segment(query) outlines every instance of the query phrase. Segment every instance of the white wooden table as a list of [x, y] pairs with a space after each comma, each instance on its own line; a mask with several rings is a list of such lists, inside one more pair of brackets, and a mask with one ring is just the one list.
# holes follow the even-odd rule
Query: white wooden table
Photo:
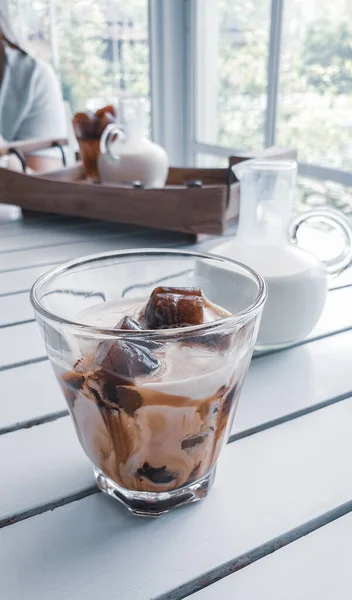
[[[323, 316], [308, 340], [292, 349], [253, 359], [230, 439], [220, 458], [215, 486], [206, 501], [176, 511], [157, 520], [136, 519], [119, 504], [96, 491], [91, 467], [78, 443], [62, 397], [47, 360], [44, 345], [34, 320], [27, 293], [34, 279], [54, 264], [83, 254], [112, 249], [153, 246], [187, 246], [187, 240], [181, 235], [58, 217], [38, 217], [24, 222], [0, 223], [0, 596], [1, 600], [143, 600], [156, 599], [233, 600], [323, 600], [351, 598], [352, 572], [350, 567], [352, 524], [352, 365], [352, 272], [347, 272], [333, 284]], [[200, 244], [207, 250], [215, 241]]]

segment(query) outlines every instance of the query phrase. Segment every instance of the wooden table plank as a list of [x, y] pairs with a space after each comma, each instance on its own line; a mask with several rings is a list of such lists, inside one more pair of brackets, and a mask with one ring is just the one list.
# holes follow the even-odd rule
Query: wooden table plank
[[[21, 265], [20, 269], [5, 271], [2, 263], [0, 263], [0, 296], [29, 290], [38, 277], [56, 265], [70, 259], [89, 254], [111, 250], [119, 250], [148, 247], [160, 247], [179, 248], [188, 247], [192, 249], [196, 247], [188, 241], [186, 236], [181, 234], [165, 232], [153, 232], [149, 233], [144, 232], [140, 234], [134, 234], [123, 236], [117, 236], [116, 239], [96, 241], [85, 244], [71, 244], [68, 251], [66, 245], [64, 253], [60, 247], [51, 250], [52, 258], [47, 258], [47, 253], [42, 250], [35, 251], [43, 256], [41, 260], [46, 264], [39, 264], [31, 266], [27, 262]], [[13, 263], [15, 255], [22, 253], [11, 253], [3, 256], [10, 256]], [[36, 253], [34, 259], [37, 263], [40, 259]]]
[[331, 285], [330, 283], [331, 288], [332, 288], [345, 285], [352, 285], [352, 266], [351, 266], [347, 269], [341, 274], [336, 278], [331, 280]]
[[352, 326], [352, 287], [349, 287], [340, 289], [331, 290], [328, 295], [327, 301], [322, 314], [316, 326], [308, 337], [309, 339], [313, 339], [327, 335], [334, 331], [342, 330]]
[[124, 235], [135, 232], [141, 231], [141, 228], [132, 226], [91, 221], [82, 221], [82, 223], [74, 224], [59, 228], [55, 226], [38, 227], [37, 229], [31, 229], [18, 235], [7, 236], [2, 236], [0, 231], [0, 259], [2, 259], [1, 254], [28, 249], [37, 248], [43, 248], [49, 246], [55, 246], [82, 241], [88, 241], [94, 238], [108, 234]]
[[31, 305], [28, 292], [27, 291], [21, 294], [9, 295], [0, 298], [0, 327], [6, 325], [22, 322], [26, 320], [33, 320], [34, 316], [33, 309]]
[[21, 427], [31, 422], [50, 417], [67, 409], [66, 402], [57, 382], [49, 362], [46, 361], [0, 372], [0, 387], [1, 391], [0, 404], [0, 431]]
[[62, 233], [88, 226], [92, 221], [85, 219], [77, 219], [67, 220], [60, 218], [62, 219], [49, 219], [45, 220], [41, 219], [32, 221], [27, 220], [18, 222], [14, 222], [5, 226], [0, 224], [0, 248], [2, 248], [2, 244], [12, 243], [12, 241], [18, 241], [22, 238], [23, 240], [34, 239], [38, 236], [45, 236], [47, 232], [57, 232]]
[[282, 419], [288, 419], [292, 415], [309, 410], [320, 404], [352, 393], [351, 351], [352, 345], [352, 330], [345, 333], [313, 342], [284, 352], [257, 358], [252, 361], [242, 392], [238, 409], [232, 430], [232, 435], [241, 436], [274, 423]]
[[[31, 216], [26, 215], [14, 220], [10, 219], [5, 219], [5, 216], [0, 209], [0, 235], [1, 237], [14, 234], [16, 235], [29, 229], [37, 227], [45, 227], [48, 225], [66, 226], [70, 224], [82, 222], [83, 220], [87, 221], [89, 220], [76, 217], [70, 217], [59, 215], [54, 215], [39, 213], [31, 213]], [[1, 205], [1, 209], [5, 209], [5, 213], [8, 213], [8, 205]]]
[[350, 600], [352, 584], [351, 555], [352, 521], [352, 512], [342, 517], [268, 556], [196, 593], [189, 596], [189, 600], [232, 600], [236, 598], [243, 600], [306, 600], [330, 600], [334, 598], [341, 600]]
[[140, 234], [122, 234], [110, 233], [102, 234], [101, 238], [95, 237], [89, 241], [89, 236], [82, 241], [78, 241], [72, 244], [67, 244], [60, 246], [51, 246], [44, 249], [20, 250], [19, 251], [0, 254], [0, 273], [32, 266], [57, 262], [64, 262], [82, 256], [100, 252], [125, 248], [144, 247], [145, 244], [150, 245], [155, 243], [157, 246], [170, 245], [174, 242], [180, 244], [185, 243], [186, 237], [181, 234], [173, 232], [163, 232], [147, 234], [143, 229]]
[[[214, 489], [206, 501], [178, 511], [156, 521], [136, 519], [130, 516], [111, 499], [96, 495], [5, 528], [0, 531], [0, 579], [5, 600], [18, 600], [24, 596], [27, 600], [62, 600], [68, 597], [72, 600], [100, 597], [103, 589], [105, 599], [144, 600], [153, 598], [202, 575], [212, 569], [276, 538], [280, 538], [294, 528], [300, 527], [304, 535], [304, 524], [351, 499], [352, 485], [350, 474], [352, 398], [314, 413], [228, 445], [223, 452]], [[39, 479], [41, 475], [34, 464], [28, 464], [28, 469], [16, 470], [28, 478]], [[53, 486], [69, 465], [58, 460], [52, 475]], [[16, 485], [11, 476], [11, 495], [22, 494], [25, 486], [19, 479]], [[26, 462], [26, 451], [22, 447], [22, 458]], [[70, 464], [77, 460], [71, 455]]]
[[4, 273], [0, 273], [0, 298], [6, 295], [20, 293], [24, 291], [28, 292], [35, 281], [39, 277], [51, 268], [55, 266], [56, 262], [50, 266], [46, 265], [21, 269]]
[[[73, 427], [69, 421], [69, 416], [53, 422], [27, 429], [23, 429], [0, 436], [1, 455], [8, 458], [2, 461], [2, 492], [0, 496], [0, 521], [8, 516], [34, 507], [78, 492], [90, 485], [94, 485], [94, 480], [92, 468], [81, 448]], [[26, 491], [21, 494], [21, 489]]]
[[0, 330], [0, 371], [9, 366], [26, 361], [33, 360], [46, 355], [45, 345], [39, 330], [38, 325], [34, 322], [32, 323], [6, 328]]

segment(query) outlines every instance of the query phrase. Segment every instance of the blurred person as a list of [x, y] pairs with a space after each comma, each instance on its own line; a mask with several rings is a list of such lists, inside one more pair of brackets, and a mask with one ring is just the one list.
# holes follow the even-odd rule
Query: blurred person
[[[0, 9], [0, 140], [10, 142], [34, 138], [45, 139], [66, 137], [66, 122], [65, 111], [58, 80], [51, 66], [41, 61], [35, 59], [21, 46], [4, 14]], [[27, 164], [30, 169], [44, 171], [53, 170], [62, 166], [59, 150], [54, 149], [40, 150], [26, 157]], [[18, 158], [11, 157], [9, 168], [20, 168]]]

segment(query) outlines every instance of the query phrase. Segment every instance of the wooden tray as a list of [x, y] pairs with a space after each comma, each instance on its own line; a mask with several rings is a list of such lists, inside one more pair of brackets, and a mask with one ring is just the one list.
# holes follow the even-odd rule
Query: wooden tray
[[[237, 218], [239, 201], [239, 185], [230, 168], [233, 164], [248, 159], [252, 155], [243, 155], [229, 158], [229, 168], [217, 169], [187, 168], [170, 168], [166, 186], [161, 189], [140, 189], [125, 185], [106, 185], [89, 183], [85, 178], [84, 170], [81, 163], [54, 172], [32, 175], [0, 168], [0, 199], [2, 203], [17, 205], [26, 210], [53, 213], [139, 225], [194, 234], [222, 234], [227, 223]], [[23, 154], [35, 150], [64, 144], [65, 140], [50, 140], [42, 141], [31, 140], [24, 142], [0, 146], [0, 155], [12, 152]], [[281, 158], [292, 157], [295, 151], [273, 148], [265, 150], [265, 154]], [[202, 182], [200, 187], [189, 182]]]

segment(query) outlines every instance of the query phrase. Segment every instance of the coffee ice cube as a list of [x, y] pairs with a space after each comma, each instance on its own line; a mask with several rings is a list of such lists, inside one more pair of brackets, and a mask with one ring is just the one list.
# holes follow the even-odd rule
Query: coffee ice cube
[[142, 331], [143, 327], [136, 321], [131, 317], [129, 316], [124, 316], [117, 324], [114, 329], [128, 330], [132, 331], [133, 330], [138, 330]]
[[133, 381], [136, 377], [148, 375], [156, 371], [160, 365], [158, 359], [153, 355], [149, 349], [137, 343], [122, 340], [107, 341], [101, 342], [98, 348], [94, 361], [95, 365], [102, 368], [104, 376], [119, 383], [127, 383]]
[[[115, 327], [115, 329], [127, 330], [132, 331], [143, 331], [143, 327], [139, 323], [129, 316], [125, 316], [119, 321]], [[136, 344], [140, 345], [150, 349], [156, 349], [161, 347], [163, 343], [156, 341], [147, 339], [140, 337], [142, 338], [136, 338]]]
[[162, 329], [198, 325], [204, 323], [204, 298], [200, 289], [191, 288], [156, 287], [152, 293], [145, 309], [145, 318], [148, 329]]

